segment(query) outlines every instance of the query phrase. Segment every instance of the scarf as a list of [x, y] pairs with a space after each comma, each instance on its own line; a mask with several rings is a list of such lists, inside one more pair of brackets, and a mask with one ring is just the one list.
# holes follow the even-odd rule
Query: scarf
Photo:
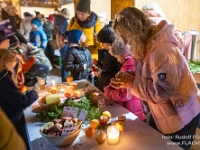
[[91, 12], [90, 18], [89, 16], [88, 19], [84, 21], [80, 21], [78, 18], [77, 22], [80, 26], [86, 28], [90, 28], [96, 24], [98, 17], [94, 12]]

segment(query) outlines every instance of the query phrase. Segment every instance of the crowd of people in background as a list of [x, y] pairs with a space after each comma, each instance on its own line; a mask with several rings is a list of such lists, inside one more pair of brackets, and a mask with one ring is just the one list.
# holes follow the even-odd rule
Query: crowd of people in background
[[[15, 7], [9, 7], [4, 3], [0, 2], [0, 21], [8, 19], [15, 33], [13, 36], [7, 36], [3, 29], [0, 32], [0, 94], [1, 98], [0, 103], [1, 108], [9, 119], [8, 124], [14, 123], [15, 131], [12, 125], [8, 126], [10, 132], [17, 132], [22, 138], [26, 145], [26, 149], [30, 149], [25, 129], [25, 121], [23, 109], [32, 104], [38, 98], [37, 87], [30, 91], [22, 91], [24, 85], [29, 86], [35, 86], [38, 76], [48, 76], [53, 67], [59, 67], [61, 75], [62, 81], [65, 82], [69, 71], [74, 80], [86, 79], [103, 91], [106, 98], [113, 100], [138, 116], [139, 119], [146, 121], [157, 130], [163, 134], [173, 136], [172, 140], [180, 143], [181, 139], [176, 140], [176, 134], [181, 135], [194, 135], [196, 129], [200, 107], [199, 104], [198, 90], [184, 58], [181, 52], [182, 51], [183, 39], [181, 34], [169, 20], [167, 20], [159, 5], [152, 3], [147, 4], [140, 10], [136, 8], [128, 7], [123, 10], [111, 21], [104, 20], [94, 12], [90, 10], [90, 0], [79, 0], [76, 9], [75, 16], [70, 18], [70, 13], [67, 8], [57, 9], [47, 17], [35, 10], [35, 15], [28, 12], [23, 13], [23, 18], [20, 18]], [[182, 143], [181, 147], [188, 150], [191, 145], [183, 145]], [[0, 117], [6, 119], [5, 115], [0, 111]], [[22, 144], [19, 149], [24, 149], [24, 145]], [[17, 43], [17, 46], [12, 47], [13, 43]], [[194, 136], [192, 136], [188, 141], [192, 141]], [[21, 141], [21, 137], [17, 140]]]

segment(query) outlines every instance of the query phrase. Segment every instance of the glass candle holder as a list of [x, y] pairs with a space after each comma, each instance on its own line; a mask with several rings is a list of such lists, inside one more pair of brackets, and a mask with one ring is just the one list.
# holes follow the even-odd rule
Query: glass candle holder
[[51, 87], [50, 90], [51, 95], [52, 94], [56, 94], [57, 92], [57, 88], [55, 87]]
[[117, 144], [119, 141], [119, 130], [113, 125], [112, 125], [108, 127], [107, 132], [107, 143], [110, 144]]

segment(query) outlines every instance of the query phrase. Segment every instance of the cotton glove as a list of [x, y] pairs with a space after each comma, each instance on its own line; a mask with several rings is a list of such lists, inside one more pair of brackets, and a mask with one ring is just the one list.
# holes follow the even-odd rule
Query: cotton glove
[[112, 78], [110, 83], [110, 87], [111, 86], [116, 89], [123, 88], [132, 88], [132, 86], [135, 76], [130, 74], [126, 72], [118, 72], [115, 76], [115, 78]]

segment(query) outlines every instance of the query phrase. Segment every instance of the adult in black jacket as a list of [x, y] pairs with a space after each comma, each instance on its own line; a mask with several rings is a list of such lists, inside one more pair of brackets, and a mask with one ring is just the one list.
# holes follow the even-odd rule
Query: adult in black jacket
[[[68, 38], [69, 48], [66, 54], [63, 65], [63, 69], [67, 72], [70, 71], [74, 80], [87, 79], [90, 73], [90, 69], [92, 64], [92, 59], [90, 51], [85, 47], [83, 46], [86, 40], [86, 37], [83, 35], [81, 30], [70, 30], [68, 34]], [[65, 76], [64, 78], [66, 78]]]

